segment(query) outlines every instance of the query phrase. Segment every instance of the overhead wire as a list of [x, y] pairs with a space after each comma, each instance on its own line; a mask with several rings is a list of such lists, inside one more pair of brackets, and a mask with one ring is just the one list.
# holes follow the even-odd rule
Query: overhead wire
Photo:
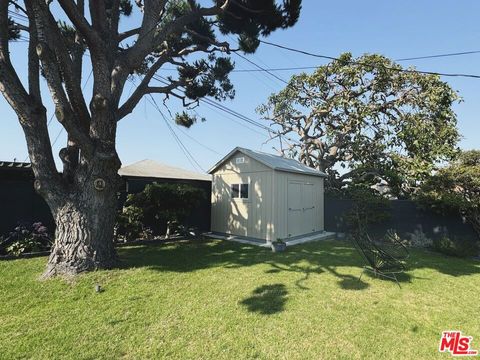
[[[286, 140], [296, 143], [299, 142], [295, 140], [287, 137], [285, 135], [273, 130], [269, 127], [259, 123], [256, 121], [218, 102], [208, 97], [203, 98], [199, 98], [199, 102], [205, 103], [218, 109], [237, 118], [241, 120], [257, 127], [265, 131], [269, 134], [273, 134], [277, 136], [282, 137]], [[164, 84], [168, 84], [168, 80], [164, 78], [159, 78], [156, 74], [153, 78], [158, 81]]]
[[193, 156], [175, 132], [175, 131], [171, 125], [168, 121], [166, 117], [163, 113], [152, 95], [153, 94], [148, 94], [151, 99], [151, 102], [147, 97], [147, 101], [149, 101], [156, 109], [160, 114], [172, 135], [174, 139], [177, 143], [182, 151], [185, 155], [187, 159], [194, 168], [200, 169], [200, 171], [206, 172], [198, 162]]
[[[396, 68], [388, 66], [383, 65], [384, 68], [394, 71], [409, 73], [415, 73], [435, 75], [449, 77], [460, 77], [480, 79], [480, 75], [473, 74], [453, 73], [446, 73], [430, 71], [419, 70], [415, 69], [410, 69]], [[263, 40], [260, 40], [261, 43], [269, 45], [275, 47], [302, 54], [313, 57], [339, 61], [339, 58], [320, 54], [318, 54], [303, 50], [294, 48], [271, 42]], [[353, 64], [363, 66], [367, 66], [371, 67], [371, 64], [364, 63], [359, 61], [352, 60], [347, 62]]]

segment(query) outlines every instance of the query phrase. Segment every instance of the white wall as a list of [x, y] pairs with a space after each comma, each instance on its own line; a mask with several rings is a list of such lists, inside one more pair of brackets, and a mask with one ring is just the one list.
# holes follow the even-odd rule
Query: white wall
[[[315, 207], [313, 214], [315, 221], [315, 231], [324, 231], [324, 180], [322, 177], [299, 174], [285, 172], [279, 171], [275, 171], [274, 183], [275, 213], [275, 237], [280, 238], [287, 238], [289, 234], [288, 227], [288, 185], [289, 181], [295, 181], [314, 184], [314, 197], [312, 201]], [[306, 234], [312, 230], [308, 228], [304, 230]]]
[[[212, 181], [212, 231], [269, 240], [273, 239], [272, 188], [273, 170], [243, 154], [237, 152], [229, 159], [214, 173]], [[249, 199], [232, 199], [230, 192], [231, 185], [238, 183], [249, 183]], [[234, 161], [238, 157], [245, 157], [245, 163], [239, 165]]]

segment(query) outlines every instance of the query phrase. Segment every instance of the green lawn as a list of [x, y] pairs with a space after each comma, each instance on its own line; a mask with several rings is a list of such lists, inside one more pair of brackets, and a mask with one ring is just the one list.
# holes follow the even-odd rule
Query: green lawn
[[[74, 281], [59, 280], [37, 281], [47, 259], [41, 258], [0, 262], [0, 358], [89, 359], [109, 358], [242, 359], [272, 359], [393, 358], [418, 359], [451, 357], [437, 352], [441, 330], [456, 329], [474, 337], [473, 346], [480, 349], [480, 262], [450, 258], [418, 250], [413, 253], [409, 263], [411, 269], [402, 279], [402, 290], [393, 282], [365, 276], [357, 283], [361, 270], [361, 260], [350, 244], [333, 241], [318, 242], [291, 247], [284, 253], [273, 253], [268, 250], [245, 245], [218, 241], [202, 242], [181, 242], [155, 246], [140, 246], [121, 249], [122, 269], [85, 274]], [[93, 290], [97, 282], [106, 290], [98, 294]]]

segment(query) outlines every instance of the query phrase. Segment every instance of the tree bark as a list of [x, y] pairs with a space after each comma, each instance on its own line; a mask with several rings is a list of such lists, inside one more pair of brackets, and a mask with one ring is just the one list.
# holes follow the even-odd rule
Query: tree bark
[[[116, 195], [118, 166], [111, 166], [117, 162], [111, 160], [103, 164], [109, 164], [110, 170], [101, 172], [101, 177], [90, 175], [85, 180], [56, 193], [49, 202], [56, 224], [55, 241], [48, 261], [47, 268], [43, 276], [45, 278], [56, 276], [73, 276], [82, 272], [100, 269], [108, 269], [114, 267], [117, 262], [116, 252], [114, 247], [113, 232], [117, 207], [117, 199]], [[91, 167], [87, 170], [96, 169]]]

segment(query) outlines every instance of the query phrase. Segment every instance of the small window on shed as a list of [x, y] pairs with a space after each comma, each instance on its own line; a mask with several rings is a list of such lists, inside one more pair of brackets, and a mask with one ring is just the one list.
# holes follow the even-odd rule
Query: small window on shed
[[238, 157], [235, 159], [236, 163], [237, 164], [241, 164], [245, 163], [245, 158], [243, 157]]
[[231, 187], [231, 197], [234, 198], [239, 198], [239, 184], [232, 184]]
[[231, 197], [234, 199], [248, 199], [249, 197], [249, 185], [247, 184], [232, 184], [231, 187]]
[[240, 187], [240, 198], [247, 199], [248, 199], [249, 185], [247, 184], [241, 184]]

